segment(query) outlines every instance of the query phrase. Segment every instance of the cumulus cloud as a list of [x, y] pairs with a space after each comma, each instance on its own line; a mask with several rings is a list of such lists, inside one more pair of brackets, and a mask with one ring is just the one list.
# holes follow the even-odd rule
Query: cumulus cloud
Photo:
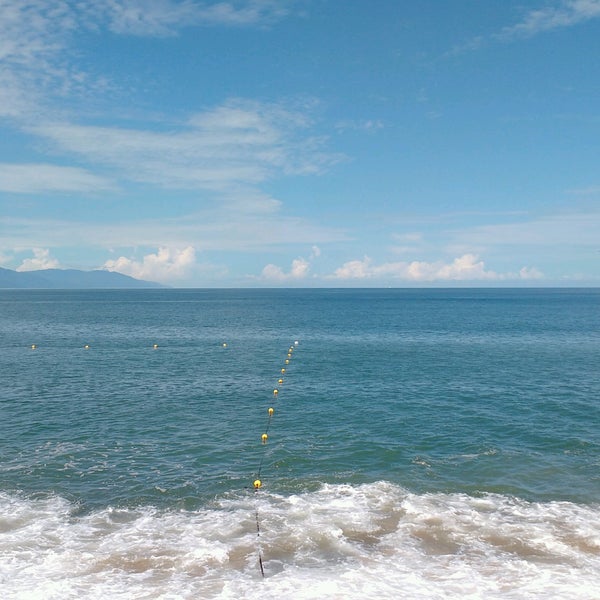
[[59, 268], [59, 261], [51, 256], [49, 249], [37, 248], [33, 248], [32, 251], [34, 257], [23, 260], [22, 264], [15, 269], [18, 271], [32, 271], [46, 269]]
[[269, 264], [264, 267], [261, 274], [261, 279], [269, 281], [281, 282], [302, 280], [308, 277], [311, 267], [312, 261], [320, 256], [322, 250], [317, 246], [312, 246], [309, 259], [298, 257], [292, 261], [289, 272], [284, 272], [282, 268], [273, 264]]
[[159, 248], [157, 252], [145, 255], [140, 261], [122, 256], [114, 260], [109, 260], [104, 263], [103, 268], [109, 271], [114, 271], [140, 279], [162, 282], [174, 281], [185, 278], [196, 263], [195, 250], [191, 245], [181, 250], [165, 247]]
[[523, 267], [517, 274], [507, 273], [502, 274], [486, 268], [485, 263], [473, 254], [467, 253], [448, 263], [442, 261], [430, 262], [425, 261], [399, 262], [391, 262], [375, 265], [369, 257], [365, 257], [361, 260], [348, 261], [334, 272], [332, 278], [340, 280], [375, 280], [390, 279], [414, 282], [457, 281], [499, 281], [517, 279], [537, 279], [543, 277], [542, 273], [534, 268]]

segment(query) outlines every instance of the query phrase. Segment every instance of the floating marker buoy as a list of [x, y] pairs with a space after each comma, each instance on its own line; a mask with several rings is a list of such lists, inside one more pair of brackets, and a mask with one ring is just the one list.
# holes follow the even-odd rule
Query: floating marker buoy
[[286, 359], [285, 362], [286, 365], [289, 365], [290, 361], [289, 359]]
[[255, 489], [259, 489], [260, 488], [262, 484], [261, 480], [257, 479], [258, 480], [255, 480], [253, 484]]
[[299, 342], [296, 340], [294, 343], [295, 346], [298, 346]]
[[153, 349], [156, 349], [154, 350], [158, 349], [158, 344], [153, 344]]
[[291, 353], [288, 353], [287, 358], [290, 359], [291, 359], [292, 355]]
[[274, 413], [274, 408], [270, 407], [268, 410], [269, 417], [270, 415], [271, 417]]
[[37, 348], [36, 344], [32, 344], [31, 347], [32, 350], [35, 350]]
[[87, 345], [84, 345], [84, 349], [87, 350], [89, 349], [89, 345], [85, 344]]
[[282, 374], [286, 373], [285, 372], [285, 368], [282, 368], [281, 371]]
[[266, 444], [268, 437], [269, 436], [265, 433], [263, 433], [261, 437], [262, 443], [265, 444]]
[[273, 391], [273, 395], [276, 397], [278, 394], [278, 389], [274, 389]]
[[228, 347], [227, 346], [227, 343], [223, 343], [222, 346], [224, 348]]
[[279, 384], [283, 384], [283, 379], [280, 378], [278, 381]]

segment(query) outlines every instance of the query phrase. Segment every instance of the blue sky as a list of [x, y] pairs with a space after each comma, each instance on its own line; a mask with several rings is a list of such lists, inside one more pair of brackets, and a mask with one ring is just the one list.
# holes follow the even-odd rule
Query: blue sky
[[473, 0], [402, 2], [395, 0], [242, 0], [223, 2], [184, 0], [0, 0], [0, 266], [20, 270], [47, 268], [107, 269], [180, 287], [309, 286], [600, 285], [600, 0], [477, 1]]

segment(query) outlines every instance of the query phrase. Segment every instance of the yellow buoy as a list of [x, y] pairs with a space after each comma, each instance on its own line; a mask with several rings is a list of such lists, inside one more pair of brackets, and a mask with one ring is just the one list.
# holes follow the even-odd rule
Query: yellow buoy
[[283, 384], [283, 380], [281, 377], [278, 381], [278, 385], [279, 383], [280, 385]]
[[85, 344], [87, 345], [84, 345], [84, 349], [88, 350], [89, 349], [89, 345]]
[[260, 488], [262, 484], [261, 480], [257, 479], [258, 480], [255, 480], [253, 484], [255, 489], [259, 489]]
[[228, 347], [227, 346], [227, 343], [223, 343], [222, 346], [224, 348]]
[[153, 349], [158, 349], [158, 344], [153, 344]]
[[268, 437], [269, 436], [265, 433], [263, 433], [261, 437], [263, 445], [264, 444], [266, 444]]
[[278, 389], [274, 389], [273, 391], [273, 395], [276, 396], [278, 395]]
[[268, 410], [269, 417], [270, 415], [271, 417], [274, 413], [274, 408], [270, 407]]
[[37, 348], [36, 344], [32, 344], [31, 347], [32, 350], [35, 350]]
[[287, 357], [289, 360], [292, 356], [292, 354], [290, 353], [288, 353]]
[[285, 368], [282, 368], [281, 371], [282, 374], [286, 373], [285, 372]]
[[289, 365], [290, 362], [289, 359], [286, 359], [285, 362], [286, 365]]

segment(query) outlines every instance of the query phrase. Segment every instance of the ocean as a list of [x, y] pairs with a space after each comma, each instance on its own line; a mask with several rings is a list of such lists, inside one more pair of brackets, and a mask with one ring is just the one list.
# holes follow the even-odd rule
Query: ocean
[[600, 289], [307, 289], [80, 291], [0, 290], [0, 597], [4, 599], [208, 599], [212, 598], [395, 599], [600, 599]]

